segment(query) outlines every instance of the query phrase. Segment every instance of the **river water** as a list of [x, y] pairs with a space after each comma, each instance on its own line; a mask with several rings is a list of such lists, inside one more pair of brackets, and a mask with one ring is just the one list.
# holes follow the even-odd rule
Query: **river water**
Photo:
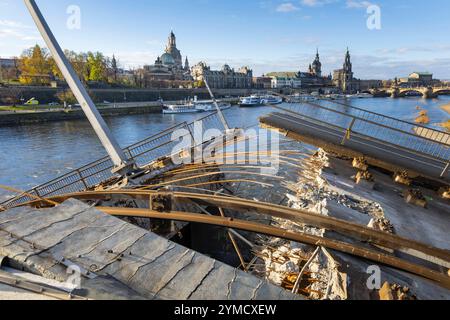
[[[9, 186], [22, 190], [28, 190], [35, 186], [50, 180], [76, 168], [91, 162], [106, 155], [98, 139], [87, 121], [83, 120], [72, 120], [74, 121], [55, 122], [12, 127], [0, 127], [0, 184]], [[428, 100], [417, 98], [392, 99], [388, 98], [360, 99], [350, 100], [345, 103], [372, 111], [408, 121], [414, 121], [418, 113], [417, 107], [427, 110], [431, 121], [429, 126], [440, 129], [438, 124], [448, 119], [450, 115], [439, 107], [450, 103], [450, 96], [442, 96], [438, 99]], [[174, 115], [148, 114], [146, 115], [135, 115], [107, 118], [106, 121], [121, 146], [125, 147], [183, 121], [191, 122], [204, 115], [194, 114]], [[237, 107], [233, 107], [225, 112], [227, 118], [234, 127], [248, 128], [257, 125], [259, 116], [266, 114], [274, 110], [270, 107], [250, 108], [241, 109]], [[12, 194], [0, 189], [0, 202]]]

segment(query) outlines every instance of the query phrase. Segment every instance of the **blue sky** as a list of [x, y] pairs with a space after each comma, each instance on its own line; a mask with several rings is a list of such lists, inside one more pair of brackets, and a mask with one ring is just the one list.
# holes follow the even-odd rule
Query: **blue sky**
[[[450, 79], [450, 18], [450, 0], [375, 0], [370, 2], [359, 0], [161, 0], [136, 0], [130, 1], [108, 0], [36, 0], [63, 48], [79, 51], [101, 51], [109, 55], [116, 54], [123, 66], [134, 67], [150, 64], [162, 53], [169, 32], [172, 28], [178, 37], [178, 46], [184, 56], [188, 54], [191, 64], [204, 60], [214, 68], [218, 68], [225, 63], [237, 68], [246, 64], [254, 69], [256, 75], [272, 71], [286, 71], [305, 70], [314, 58], [316, 47], [320, 50], [324, 72], [328, 73], [342, 66], [346, 47], [350, 47], [356, 77], [365, 79], [404, 76], [413, 71], [432, 71], [437, 78]], [[0, 0], [0, 57], [19, 55], [24, 49], [42, 41], [22, 1], [18, 0]], [[381, 30], [369, 30], [366, 23], [368, 16], [366, 10], [369, 5], [378, 5], [381, 9]], [[66, 11], [69, 5], [78, 5], [81, 10], [81, 30], [70, 30], [65, 26], [69, 16]]]

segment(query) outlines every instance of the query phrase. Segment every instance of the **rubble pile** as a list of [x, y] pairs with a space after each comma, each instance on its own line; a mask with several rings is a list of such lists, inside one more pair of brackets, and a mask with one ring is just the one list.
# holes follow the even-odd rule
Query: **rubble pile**
[[[330, 299], [343, 300], [347, 298], [346, 287], [347, 276], [338, 271], [338, 264], [326, 250], [321, 248], [318, 255], [314, 255], [316, 249], [312, 246], [299, 244], [282, 240], [272, 240], [268, 238], [261, 238], [258, 245], [263, 249], [255, 254], [264, 261], [264, 270], [268, 280], [289, 290], [293, 289], [297, 281], [301, 281], [297, 293], [312, 299]], [[289, 206], [293, 208], [305, 210], [315, 213], [328, 216], [329, 214], [327, 207], [331, 194], [326, 188], [327, 182], [322, 176], [322, 169], [329, 165], [327, 155], [322, 149], [305, 161], [305, 169], [300, 173], [299, 181], [295, 186], [296, 196], [288, 194]], [[274, 217], [272, 223], [284, 229], [324, 237], [325, 229], [320, 229]], [[298, 279], [301, 271], [304, 267], [302, 278]], [[306, 266], [307, 262], [311, 263]]]
[[[296, 293], [313, 300], [347, 300], [347, 275], [343, 273], [339, 272], [339, 265], [325, 248], [319, 248], [316, 256], [314, 252], [314, 247], [280, 240], [274, 240], [264, 239], [264, 249], [255, 254], [264, 261], [264, 270], [266, 278], [271, 282], [284, 288], [292, 292], [297, 282], [299, 282], [299, 286]], [[308, 262], [311, 263], [305, 268]]]
[[395, 229], [391, 222], [388, 219], [384, 218], [372, 218], [368, 226], [370, 228], [381, 231], [387, 232], [393, 234], [395, 233]]
[[379, 290], [380, 300], [391, 300], [389, 301], [396, 300], [406, 301], [409, 300], [417, 300], [417, 297], [413, 294], [411, 292], [410, 288], [406, 287], [403, 287], [397, 284], [391, 284], [387, 282], [386, 281], [380, 291]]

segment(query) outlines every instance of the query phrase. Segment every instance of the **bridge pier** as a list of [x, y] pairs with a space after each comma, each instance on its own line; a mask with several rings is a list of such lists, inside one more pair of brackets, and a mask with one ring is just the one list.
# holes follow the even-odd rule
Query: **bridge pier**
[[397, 88], [395, 88], [395, 89], [391, 91], [391, 98], [395, 98], [393, 99], [399, 98], [400, 92], [401, 91]]
[[432, 99], [437, 98], [438, 94], [434, 92], [433, 88], [432, 87], [428, 87], [424, 93], [423, 92], [423, 97], [426, 99]]

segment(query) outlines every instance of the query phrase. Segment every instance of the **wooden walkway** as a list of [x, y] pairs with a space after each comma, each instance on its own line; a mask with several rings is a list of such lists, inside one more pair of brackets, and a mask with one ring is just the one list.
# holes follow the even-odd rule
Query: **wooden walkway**
[[300, 299], [288, 292], [253, 276], [231, 267], [116, 218], [100, 212], [77, 200], [69, 200], [57, 207], [43, 210], [28, 208], [19, 208], [0, 213], [0, 255], [8, 258], [11, 265], [32, 272], [50, 279], [64, 281], [71, 275], [67, 273], [67, 265], [73, 264], [81, 268], [83, 275], [82, 288], [94, 293], [94, 299], [139, 299], [212, 300], [257, 300]]

